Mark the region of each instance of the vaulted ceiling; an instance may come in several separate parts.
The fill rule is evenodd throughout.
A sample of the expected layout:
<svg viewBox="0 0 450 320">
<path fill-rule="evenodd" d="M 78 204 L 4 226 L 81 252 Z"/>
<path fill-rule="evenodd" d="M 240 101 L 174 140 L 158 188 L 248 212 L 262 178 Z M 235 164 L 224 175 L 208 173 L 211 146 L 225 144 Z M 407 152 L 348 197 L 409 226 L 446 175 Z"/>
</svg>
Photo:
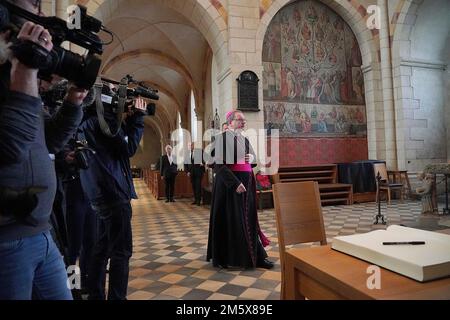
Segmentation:
<svg viewBox="0 0 450 320">
<path fill-rule="evenodd" d="M 106 1 L 101 4 L 96 15 L 103 17 L 103 24 L 115 34 L 114 42 L 106 47 L 103 55 L 102 76 L 118 80 L 130 73 L 136 80 L 144 81 L 152 87 L 159 90 L 160 99 L 157 103 L 157 113 L 162 113 L 153 121 L 148 121 L 148 124 L 161 126 L 155 131 L 163 132 L 166 139 L 171 130 L 177 127 L 177 114 L 179 110 L 183 122 L 188 121 L 190 112 L 190 94 L 193 89 L 198 104 L 204 86 L 205 62 L 208 56 L 209 47 L 203 36 L 189 20 L 172 9 L 160 2 L 145 0 Z M 109 39 L 107 35 L 102 35 L 105 41 Z"/>
</svg>

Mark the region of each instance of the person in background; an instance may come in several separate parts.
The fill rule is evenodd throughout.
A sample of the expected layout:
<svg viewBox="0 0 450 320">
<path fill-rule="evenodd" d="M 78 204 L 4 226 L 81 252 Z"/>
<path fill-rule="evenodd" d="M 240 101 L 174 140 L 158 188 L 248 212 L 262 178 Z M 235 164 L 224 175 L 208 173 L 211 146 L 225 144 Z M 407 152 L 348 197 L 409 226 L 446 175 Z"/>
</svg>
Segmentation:
<svg viewBox="0 0 450 320">
<path fill-rule="evenodd" d="M 172 148 L 169 144 L 165 148 L 166 154 L 162 156 L 161 163 L 161 179 L 165 181 L 165 186 L 166 202 L 175 202 L 174 197 L 175 181 L 177 174 L 177 168 L 176 157 L 172 153 Z"/>
<path fill-rule="evenodd" d="M 224 132 L 228 130 L 228 123 L 226 122 L 224 122 L 221 127 L 222 128 L 222 132 Z"/>
<path fill-rule="evenodd" d="M 185 159 L 185 170 L 190 178 L 194 195 L 194 201 L 192 205 L 200 206 L 201 204 L 202 179 L 205 172 L 205 163 L 203 157 L 203 149 L 195 148 L 195 144 L 191 142 L 191 147 L 188 159 Z"/>
</svg>

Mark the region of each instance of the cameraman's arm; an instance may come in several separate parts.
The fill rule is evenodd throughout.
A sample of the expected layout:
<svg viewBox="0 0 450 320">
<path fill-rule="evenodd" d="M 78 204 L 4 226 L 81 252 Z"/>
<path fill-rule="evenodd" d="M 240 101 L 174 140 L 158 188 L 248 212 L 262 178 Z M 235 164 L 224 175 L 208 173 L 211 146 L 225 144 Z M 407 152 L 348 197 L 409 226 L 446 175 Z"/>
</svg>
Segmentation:
<svg viewBox="0 0 450 320">
<path fill-rule="evenodd" d="M 139 98 L 134 101 L 134 105 L 135 109 L 132 113 L 127 116 L 125 122 L 122 126 L 121 134 L 123 133 L 122 141 L 126 143 L 123 146 L 129 157 L 133 157 L 137 150 L 144 131 L 144 121 L 143 117 L 147 106 L 146 102 L 143 99 Z M 127 137 L 127 139 L 124 138 Z"/>
<path fill-rule="evenodd" d="M 18 163 L 28 156 L 30 147 L 35 140 L 41 123 L 40 117 L 42 110 L 42 103 L 39 98 L 30 96 L 20 92 L 10 92 L 5 102 L 0 107 L 0 164 L 7 164 Z"/>
<path fill-rule="evenodd" d="M 12 66 L 11 73 L 11 80 L 10 89 L 11 91 L 20 92 L 26 95 L 34 97 L 38 97 L 38 90 L 37 77 L 38 71 L 37 69 L 33 69 L 21 63 L 18 59 L 14 57 L 11 62 Z M 20 41 L 30 41 L 38 44 L 50 52 L 53 48 L 52 38 L 48 30 L 41 26 L 28 21 L 23 24 L 23 25 L 17 37 Z"/>
<path fill-rule="evenodd" d="M 35 142 L 41 121 L 42 103 L 40 98 L 38 98 L 37 73 L 37 69 L 32 69 L 22 64 L 16 58 L 12 58 L 11 64 L 9 92 L 7 94 L 6 100 L 0 105 L 0 164 L 8 164 L 20 162 L 28 155 L 31 144 Z M 42 27 L 26 21 L 18 35 L 18 39 L 31 41 L 42 44 L 49 52 L 53 47 L 50 34 Z M 41 39 L 46 39 L 46 43 L 40 43 Z M 6 92 L 8 88 L 2 88 L 2 92 Z"/>
<path fill-rule="evenodd" d="M 128 155 L 130 157 L 134 156 L 138 148 L 140 142 L 142 138 L 144 130 L 144 118 L 143 114 L 139 112 L 134 112 L 131 116 L 127 117 L 126 122 L 123 127 L 123 131 L 124 135 L 128 137 L 126 146 Z"/>
<path fill-rule="evenodd" d="M 80 106 L 87 93 L 83 90 L 71 87 L 67 96 L 62 106 L 53 117 L 47 117 L 45 123 L 45 130 L 47 147 L 51 153 L 56 153 L 62 149 L 73 135 L 80 123 L 83 115 L 82 110 Z"/>
</svg>

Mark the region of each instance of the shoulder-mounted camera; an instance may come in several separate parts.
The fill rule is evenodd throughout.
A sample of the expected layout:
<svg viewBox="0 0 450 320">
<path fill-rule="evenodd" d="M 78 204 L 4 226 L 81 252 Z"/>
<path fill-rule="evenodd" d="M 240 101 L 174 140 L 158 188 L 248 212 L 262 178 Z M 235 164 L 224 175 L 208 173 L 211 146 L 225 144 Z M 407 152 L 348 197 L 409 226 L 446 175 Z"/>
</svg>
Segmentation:
<svg viewBox="0 0 450 320">
<path fill-rule="evenodd" d="M 94 86 L 96 99 L 94 103 L 101 130 L 106 136 L 113 137 L 118 134 L 122 120 L 122 114 L 134 109 L 134 101 L 139 97 L 155 100 L 159 100 L 158 91 L 150 88 L 134 80 L 131 76 L 127 75 L 119 82 L 109 79 L 103 78 Z M 146 115 L 154 115 L 156 107 L 155 103 L 148 103 L 146 112 L 138 111 Z M 113 126 L 114 129 L 111 128 L 105 119 L 106 114 L 115 118 Z M 118 89 L 113 88 L 113 85 L 118 85 Z M 133 87 L 129 86 L 131 83 Z"/>
<path fill-rule="evenodd" d="M 77 169 L 80 169 L 85 170 L 89 168 L 89 165 L 87 153 L 90 153 L 95 154 L 95 151 L 89 147 L 87 141 L 83 140 L 81 141 L 76 141 L 75 144 L 75 165 Z"/>
<path fill-rule="evenodd" d="M 94 85 L 97 76 L 101 65 L 101 61 L 98 56 L 103 53 L 103 43 L 97 34 L 101 31 L 109 32 L 103 27 L 101 22 L 95 18 L 88 15 L 85 7 L 79 6 L 80 19 L 81 23 L 79 28 L 70 29 L 66 21 L 57 17 L 44 17 L 36 15 L 5 0 L 0 0 L 0 31 L 9 30 L 13 33 L 13 39 L 12 51 L 15 57 L 24 64 L 31 68 L 39 69 L 39 78 L 46 80 L 51 79 L 51 75 L 55 74 L 71 81 L 80 88 L 88 89 Z M 51 35 L 54 46 L 51 53 L 41 46 L 31 41 L 21 41 L 14 39 L 21 27 L 20 20 L 26 20 L 42 26 L 47 29 Z M 62 48 L 61 45 L 64 41 L 68 41 L 84 48 L 88 50 L 87 56 L 83 56 Z"/>
<path fill-rule="evenodd" d="M 103 104 L 111 108 L 116 113 L 124 112 L 126 113 L 134 109 L 134 101 L 138 98 L 143 98 L 153 100 L 159 100 L 158 91 L 147 86 L 142 82 L 135 81 L 130 75 L 126 75 L 120 82 L 105 78 L 100 78 L 106 83 L 114 84 L 119 86 L 119 89 L 111 89 L 107 84 L 103 84 L 101 98 Z M 154 116 L 156 111 L 156 105 L 153 103 L 148 103 L 145 115 Z M 121 97 L 124 101 L 124 108 L 120 107 Z"/>
</svg>

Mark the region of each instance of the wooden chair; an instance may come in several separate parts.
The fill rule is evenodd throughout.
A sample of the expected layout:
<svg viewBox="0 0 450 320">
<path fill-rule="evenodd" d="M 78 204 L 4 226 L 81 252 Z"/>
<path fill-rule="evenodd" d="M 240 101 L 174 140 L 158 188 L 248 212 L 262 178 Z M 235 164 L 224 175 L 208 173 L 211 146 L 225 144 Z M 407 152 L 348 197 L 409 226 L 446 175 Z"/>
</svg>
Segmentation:
<svg viewBox="0 0 450 320">
<path fill-rule="evenodd" d="M 285 183 L 278 183 L 273 185 L 274 204 L 276 215 L 278 238 L 278 243 L 280 256 L 282 276 L 281 299 L 285 299 L 285 260 L 286 246 L 291 245 L 318 241 L 322 246 L 327 244 L 325 231 L 322 213 L 322 209 L 319 190 L 318 183 L 314 181 L 309 181 L 305 182 Z"/>
<path fill-rule="evenodd" d="M 374 173 L 376 178 L 379 172 L 381 179 L 379 189 L 377 185 L 376 202 L 380 201 L 379 200 L 380 195 L 378 191 L 382 191 L 387 193 L 387 201 L 389 205 L 391 202 L 391 190 L 398 191 L 400 191 L 400 197 L 402 202 L 403 200 L 404 191 L 404 187 L 403 183 L 396 183 L 390 182 L 387 169 L 386 168 L 386 164 L 384 163 L 375 163 L 374 166 Z"/>
</svg>

